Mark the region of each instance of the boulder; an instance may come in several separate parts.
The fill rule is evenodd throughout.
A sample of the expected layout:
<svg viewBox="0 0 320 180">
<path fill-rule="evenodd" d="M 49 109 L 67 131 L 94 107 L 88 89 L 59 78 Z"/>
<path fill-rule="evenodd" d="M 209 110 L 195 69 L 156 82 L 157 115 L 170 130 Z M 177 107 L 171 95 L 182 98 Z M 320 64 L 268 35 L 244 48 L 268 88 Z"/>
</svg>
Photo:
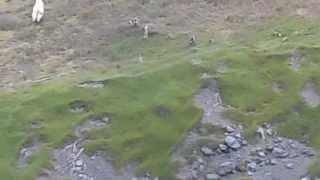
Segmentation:
<svg viewBox="0 0 320 180">
<path fill-rule="evenodd" d="M 275 147 L 272 152 L 272 155 L 277 158 L 287 158 L 289 155 L 289 153 L 283 149 L 278 147 Z"/>
<path fill-rule="evenodd" d="M 247 165 L 248 171 L 253 172 L 255 172 L 257 168 L 257 164 L 255 162 L 251 162 Z"/>
<path fill-rule="evenodd" d="M 235 165 L 231 162 L 225 162 L 221 164 L 220 164 L 217 170 L 217 174 L 220 176 L 225 176 L 229 174 L 233 173 L 233 172 L 235 169 Z"/>
<path fill-rule="evenodd" d="M 228 133 L 232 133 L 236 130 L 234 128 L 230 126 L 226 126 L 225 129 L 226 132 Z"/>
<path fill-rule="evenodd" d="M 225 144 L 229 147 L 233 149 L 237 149 L 241 148 L 241 144 L 240 143 L 235 137 L 231 136 L 227 136 L 225 139 Z"/>
</svg>

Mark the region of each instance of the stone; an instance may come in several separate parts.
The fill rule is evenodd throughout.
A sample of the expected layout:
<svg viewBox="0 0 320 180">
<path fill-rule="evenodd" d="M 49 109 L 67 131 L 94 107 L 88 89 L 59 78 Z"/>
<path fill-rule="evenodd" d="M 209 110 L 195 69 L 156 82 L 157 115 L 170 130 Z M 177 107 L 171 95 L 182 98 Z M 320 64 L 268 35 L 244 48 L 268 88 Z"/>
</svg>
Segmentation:
<svg viewBox="0 0 320 180">
<path fill-rule="evenodd" d="M 233 149 L 237 149 L 241 148 L 241 144 L 239 142 L 235 137 L 231 136 L 227 136 L 225 139 L 225 144 L 229 147 Z"/>
<path fill-rule="evenodd" d="M 289 156 L 289 153 L 284 150 L 284 149 L 277 147 L 275 147 L 272 152 L 272 155 L 273 153 L 274 157 L 279 158 L 285 158 Z"/>
<path fill-rule="evenodd" d="M 206 175 L 206 180 L 219 180 L 220 178 L 220 176 L 216 174 L 212 173 L 210 173 Z"/>
<path fill-rule="evenodd" d="M 208 147 L 207 146 L 203 146 L 201 149 L 201 152 L 204 153 L 202 154 L 206 156 L 210 156 L 214 155 L 214 151 Z"/>
<path fill-rule="evenodd" d="M 261 151 L 257 153 L 258 156 L 263 158 L 267 156 L 266 155 L 263 151 Z"/>
<path fill-rule="evenodd" d="M 283 140 L 282 138 L 278 137 L 277 137 L 273 139 L 273 142 L 277 144 L 281 143 Z"/>
<path fill-rule="evenodd" d="M 294 164 L 293 163 L 289 163 L 284 166 L 288 169 L 294 169 Z"/>
<path fill-rule="evenodd" d="M 265 149 L 267 150 L 265 151 L 272 152 L 274 147 L 272 144 L 268 144 L 269 145 L 266 145 Z"/>
<path fill-rule="evenodd" d="M 277 160 L 273 159 L 270 159 L 268 162 L 269 165 L 273 166 L 278 164 Z"/>
<path fill-rule="evenodd" d="M 220 176 L 225 176 L 229 174 L 233 173 L 233 172 L 235 168 L 234 164 L 231 162 L 225 162 L 221 164 L 220 164 L 217 170 L 217 174 Z"/>
<path fill-rule="evenodd" d="M 226 126 L 225 129 L 226 132 L 228 133 L 232 133 L 236 130 L 234 128 L 230 126 Z"/>
<path fill-rule="evenodd" d="M 84 163 L 83 161 L 79 159 L 79 160 L 76 161 L 75 164 L 76 167 L 81 167 L 85 164 Z"/>
<path fill-rule="evenodd" d="M 257 164 L 255 162 L 251 162 L 247 165 L 248 171 L 253 172 L 255 172 L 257 168 Z"/>
<path fill-rule="evenodd" d="M 241 142 L 242 146 L 247 146 L 248 144 L 249 143 L 245 140 L 242 140 Z"/>
<path fill-rule="evenodd" d="M 303 150 L 301 154 L 306 156 L 309 157 L 315 156 L 315 153 L 311 150 L 306 149 L 304 150 Z"/>
<path fill-rule="evenodd" d="M 223 152 L 227 152 L 228 150 L 228 146 L 227 146 L 223 144 L 219 144 L 219 146 L 218 146 L 220 151 Z"/>
</svg>

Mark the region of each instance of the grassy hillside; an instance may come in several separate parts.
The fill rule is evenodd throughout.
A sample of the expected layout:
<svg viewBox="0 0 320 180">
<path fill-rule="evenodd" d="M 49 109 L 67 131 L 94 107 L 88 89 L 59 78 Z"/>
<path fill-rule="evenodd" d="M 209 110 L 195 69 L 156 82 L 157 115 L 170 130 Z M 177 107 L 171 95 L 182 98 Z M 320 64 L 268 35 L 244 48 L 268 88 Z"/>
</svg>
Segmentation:
<svg viewBox="0 0 320 180">
<path fill-rule="evenodd" d="M 15 93 L 2 93 L 0 100 L 0 176 L 4 179 L 31 180 L 38 174 L 41 167 L 49 165 L 49 154 L 51 150 L 57 147 L 73 136 L 73 130 L 76 125 L 93 115 L 104 113 L 110 113 L 112 118 L 110 127 L 90 133 L 88 137 L 87 151 L 107 150 L 113 153 L 117 160 L 116 164 L 120 167 L 128 162 L 139 162 L 138 172 L 148 170 L 153 174 L 167 179 L 173 179 L 174 165 L 170 161 L 170 156 L 175 145 L 182 140 L 183 136 L 200 118 L 201 112 L 193 106 L 192 98 L 201 85 L 200 76 L 204 73 L 216 76 L 220 83 L 225 103 L 233 107 L 226 115 L 237 121 L 241 122 L 247 127 L 249 136 L 254 133 L 256 126 L 264 122 L 272 122 L 278 125 L 281 133 L 286 136 L 297 138 L 307 137 L 315 147 L 320 147 L 320 133 L 317 129 L 320 125 L 319 116 L 319 107 L 311 108 L 305 105 L 300 93 L 306 81 L 312 80 L 319 89 L 320 81 L 319 25 L 303 20 L 280 20 L 258 28 L 227 41 L 215 41 L 209 45 L 207 35 L 200 36 L 197 47 L 187 47 L 187 42 L 185 36 L 181 35 L 172 40 L 168 40 L 166 36 L 156 35 L 147 41 L 141 40 L 141 35 L 135 33 L 131 36 L 116 41 L 106 50 L 115 62 L 121 60 L 121 67 L 115 68 L 103 75 L 93 73 L 83 76 L 90 77 L 109 78 L 105 87 L 100 89 L 84 89 L 63 81 L 35 86 L 29 89 L 19 91 Z M 42 143 L 41 151 L 36 154 L 27 168 L 21 169 L 17 168 L 17 158 L 20 148 L 36 139 Z M 289 58 L 294 50 L 299 51 L 305 59 L 298 72 L 289 68 Z M 69 111 L 71 102 L 78 100 L 86 102 L 88 106 L 88 111 L 81 113 L 73 113 Z M 282 92 L 274 92 L 273 87 L 274 83 L 280 84 Z M 42 128 L 36 130 L 31 128 L 33 123 L 41 124 Z M 143 55 L 144 63 L 139 63 L 138 58 L 139 53 Z"/>
</svg>

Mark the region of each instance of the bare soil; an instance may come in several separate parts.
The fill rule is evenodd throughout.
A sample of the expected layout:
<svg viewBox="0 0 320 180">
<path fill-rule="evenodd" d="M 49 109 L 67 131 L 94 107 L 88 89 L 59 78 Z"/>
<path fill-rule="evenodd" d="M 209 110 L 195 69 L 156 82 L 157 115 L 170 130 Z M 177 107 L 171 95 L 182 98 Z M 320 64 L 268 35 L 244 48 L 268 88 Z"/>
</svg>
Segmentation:
<svg viewBox="0 0 320 180">
<path fill-rule="evenodd" d="M 281 16 L 291 16 L 318 17 L 320 10 L 320 2 L 316 0 L 244 0 L 240 1 L 226 0 L 121 0 L 99 0 L 95 1 L 81 0 L 47 1 L 45 7 L 46 11 L 44 20 L 38 25 L 31 23 L 32 1 L 0 0 L 0 88 L 11 89 L 19 85 L 59 78 L 88 70 L 98 71 L 102 72 L 116 67 L 116 64 L 127 62 L 113 62 L 106 50 L 110 45 L 113 39 L 122 38 L 134 31 L 128 24 L 129 19 L 136 16 L 140 18 L 142 24 L 150 24 L 151 30 L 165 34 L 188 33 L 201 31 L 224 37 L 231 35 L 242 27 L 258 23 L 266 19 Z"/>
</svg>

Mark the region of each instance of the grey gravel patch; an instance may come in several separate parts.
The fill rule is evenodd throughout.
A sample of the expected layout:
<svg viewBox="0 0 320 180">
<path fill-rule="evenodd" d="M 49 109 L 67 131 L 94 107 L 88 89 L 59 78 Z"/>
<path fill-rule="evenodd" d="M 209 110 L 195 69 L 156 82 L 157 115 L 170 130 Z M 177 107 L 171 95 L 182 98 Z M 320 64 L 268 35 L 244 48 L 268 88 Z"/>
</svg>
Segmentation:
<svg viewBox="0 0 320 180">
<path fill-rule="evenodd" d="M 177 172 L 176 177 L 180 180 L 203 180 L 207 179 L 207 175 L 213 175 L 214 179 L 218 175 L 221 180 L 238 180 L 245 176 L 250 176 L 254 180 L 283 180 L 287 179 L 294 180 L 299 180 L 307 175 L 309 166 L 313 161 L 316 154 L 314 150 L 297 141 L 276 136 L 276 133 L 269 124 L 264 124 L 260 128 L 259 135 L 257 132 L 257 142 L 254 144 L 249 144 L 243 136 L 244 131 L 241 125 L 232 124 L 230 120 L 226 119 L 223 114 L 227 109 L 220 98 L 216 94 L 220 94 L 218 84 L 215 80 L 210 80 L 203 86 L 198 95 L 195 96 L 195 104 L 203 110 L 203 116 L 198 126 L 191 130 L 182 143 L 178 145 L 176 151 L 173 153 L 172 160 L 177 163 Z M 206 126 L 208 123 L 216 127 L 220 127 L 224 129 L 224 133 L 217 133 L 216 129 L 204 134 L 196 130 L 197 127 Z M 208 139 L 216 141 L 217 145 L 212 146 L 210 142 L 202 141 Z"/>
<path fill-rule="evenodd" d="M 108 180 L 106 179 L 115 180 L 131 180 L 134 176 L 134 166 L 129 166 L 119 171 L 115 169 L 112 163 L 112 158 L 103 153 L 96 153 L 95 155 L 91 156 L 86 155 L 80 143 L 76 142 L 68 145 L 61 149 L 54 150 L 54 155 L 53 170 L 49 170 L 46 175 L 41 176 L 36 180 L 54 180 L 59 179 L 82 180 Z"/>
<path fill-rule="evenodd" d="M 30 160 L 33 155 L 40 151 L 41 147 L 41 143 L 34 141 L 33 143 L 22 148 L 19 153 L 18 163 L 18 167 L 20 168 L 24 168 L 28 166 Z"/>
<path fill-rule="evenodd" d="M 203 124 L 210 123 L 208 124 L 228 126 L 230 124 L 228 119 L 227 121 L 223 116 L 223 112 L 227 110 L 224 106 L 222 102 L 222 99 L 218 84 L 218 82 L 214 79 L 207 79 L 206 83 L 205 83 L 203 88 L 200 91 L 198 95 L 196 95 L 194 101 L 195 101 L 195 105 L 200 108 L 203 109 L 204 113 L 202 117 L 201 121 Z"/>
<path fill-rule="evenodd" d="M 303 60 L 303 55 L 297 50 L 296 50 L 293 52 L 292 53 L 289 59 L 289 64 L 291 69 L 295 71 L 299 71 L 301 67 Z"/>
<path fill-rule="evenodd" d="M 301 93 L 301 95 L 304 99 L 305 103 L 309 106 L 313 108 L 319 106 L 320 104 L 320 97 L 317 91 L 314 83 L 310 81 L 306 83 Z"/>
</svg>

